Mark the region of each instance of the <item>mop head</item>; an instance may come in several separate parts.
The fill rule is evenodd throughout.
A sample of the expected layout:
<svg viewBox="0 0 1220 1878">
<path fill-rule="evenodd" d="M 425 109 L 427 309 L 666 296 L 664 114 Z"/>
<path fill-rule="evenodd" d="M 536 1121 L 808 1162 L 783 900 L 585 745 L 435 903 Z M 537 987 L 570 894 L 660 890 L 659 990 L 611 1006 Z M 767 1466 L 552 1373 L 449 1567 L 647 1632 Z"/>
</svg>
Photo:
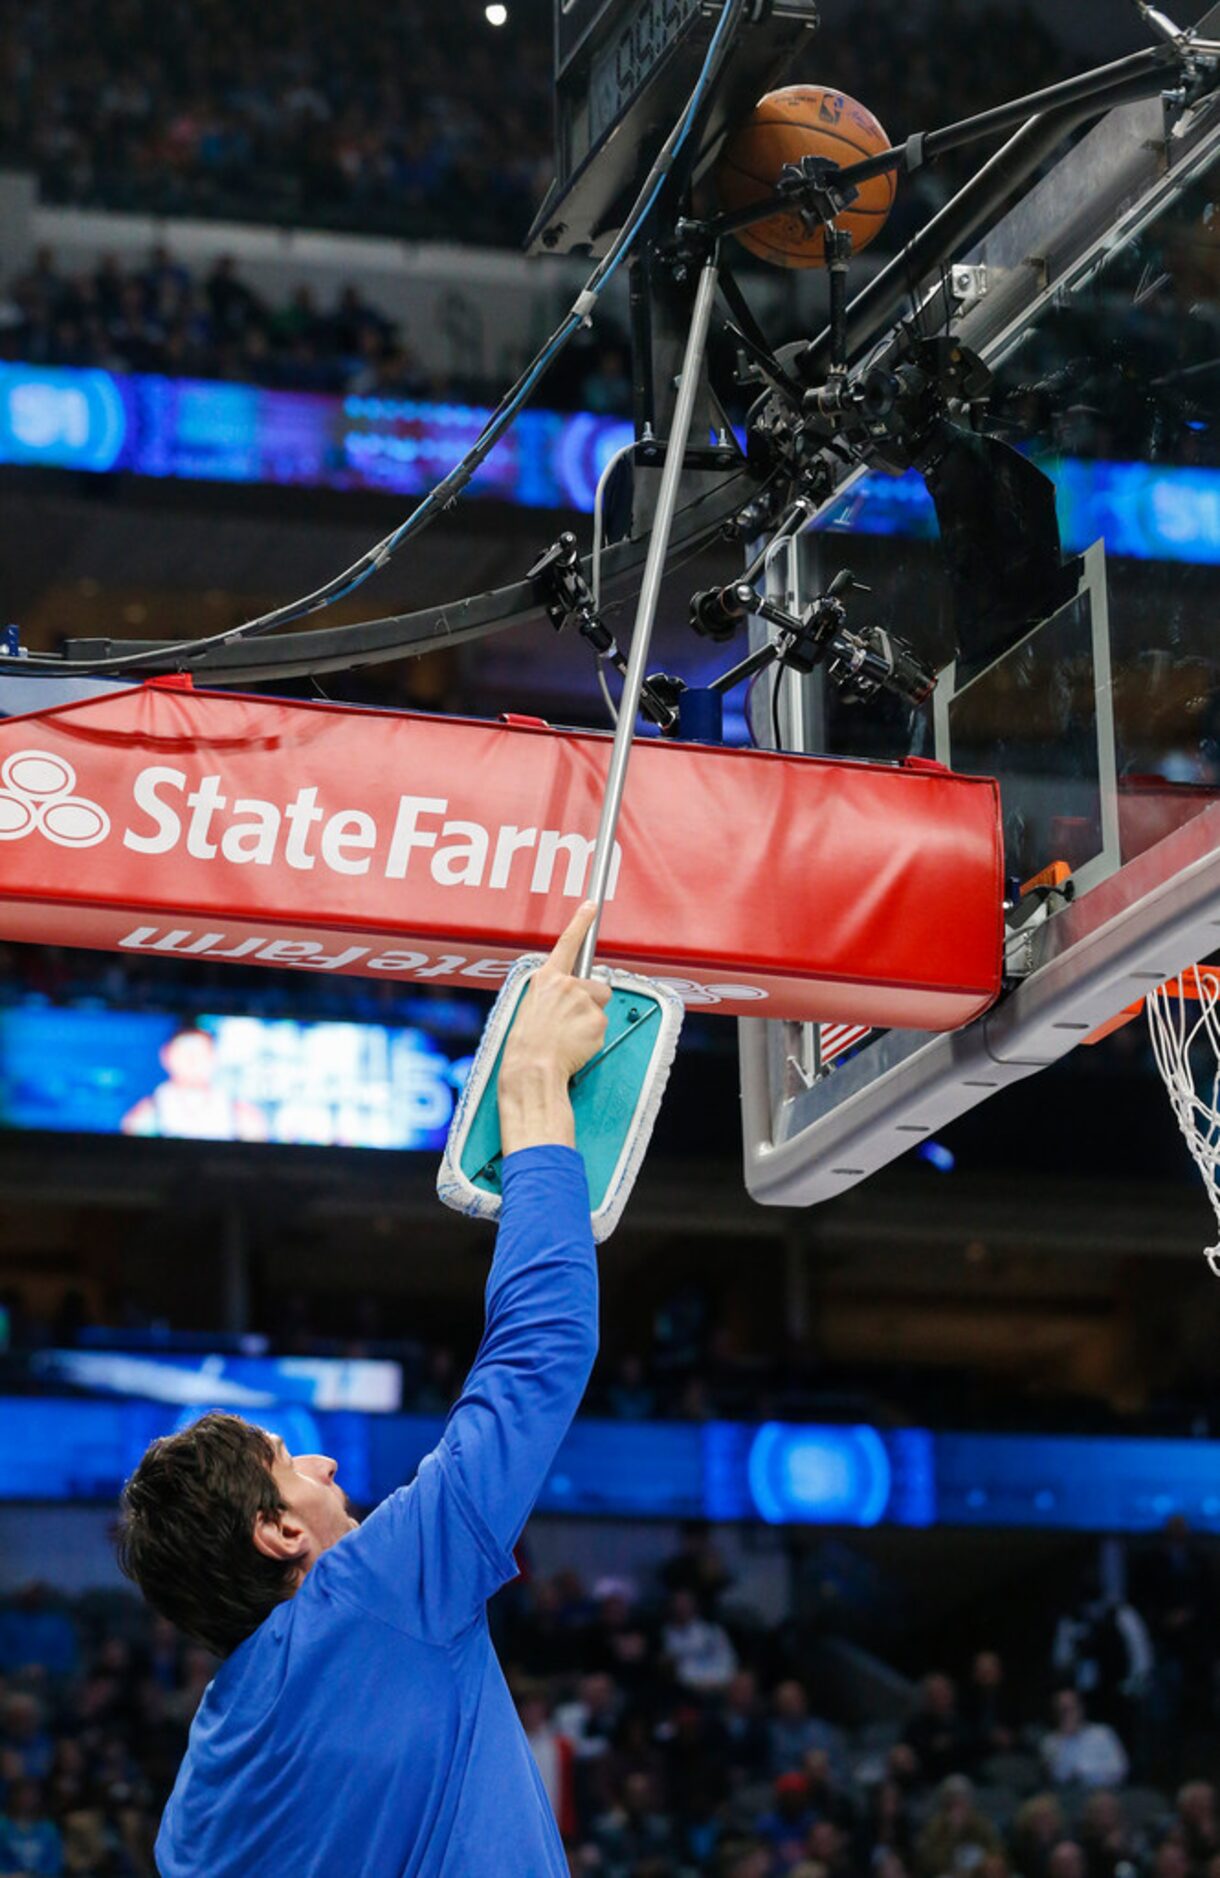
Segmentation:
<svg viewBox="0 0 1220 1878">
<path fill-rule="evenodd" d="M 683 1002 L 672 988 L 628 972 L 598 967 L 594 975 L 611 985 L 605 1043 L 573 1080 L 570 1088 L 577 1148 L 584 1159 L 589 1188 L 593 1237 L 601 1243 L 617 1224 L 641 1167 L 669 1075 L 684 1014 Z M 438 1196 L 448 1207 L 471 1216 L 494 1220 L 500 1211 L 502 1155 L 496 1094 L 500 1061 L 520 999 L 533 972 L 545 962 L 542 956 L 526 956 L 513 966 L 492 1009 L 452 1122 L 437 1181 Z"/>
</svg>

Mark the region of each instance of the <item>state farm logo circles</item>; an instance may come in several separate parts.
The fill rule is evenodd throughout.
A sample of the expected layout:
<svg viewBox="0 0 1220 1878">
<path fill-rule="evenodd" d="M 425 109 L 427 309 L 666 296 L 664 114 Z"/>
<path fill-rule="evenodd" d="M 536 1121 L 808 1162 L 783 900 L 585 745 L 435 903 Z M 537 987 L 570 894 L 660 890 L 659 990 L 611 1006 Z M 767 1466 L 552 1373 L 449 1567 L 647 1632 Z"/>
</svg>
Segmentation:
<svg viewBox="0 0 1220 1878">
<path fill-rule="evenodd" d="M 100 805 L 75 793 L 76 773 L 72 765 L 57 754 L 36 750 L 14 752 L 0 766 L 0 840 L 19 840 L 36 829 L 57 846 L 76 849 L 91 847 L 105 839 L 110 829 L 110 819 Z"/>
</svg>

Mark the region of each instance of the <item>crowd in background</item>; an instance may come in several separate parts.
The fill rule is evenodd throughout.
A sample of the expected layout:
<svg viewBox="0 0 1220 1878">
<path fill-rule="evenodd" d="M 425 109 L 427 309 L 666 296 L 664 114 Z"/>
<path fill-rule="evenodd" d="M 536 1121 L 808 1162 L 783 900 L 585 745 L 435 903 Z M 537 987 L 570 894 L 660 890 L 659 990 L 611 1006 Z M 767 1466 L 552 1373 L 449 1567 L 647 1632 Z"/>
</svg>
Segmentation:
<svg viewBox="0 0 1220 1878">
<path fill-rule="evenodd" d="M 6 11 L 0 42 L 0 161 L 33 165 L 49 200 L 167 213 L 265 219 L 281 223 L 375 229 L 414 236 L 518 244 L 550 177 L 551 59 L 549 8 L 540 0 L 515 0 L 510 27 L 498 33 L 484 23 L 482 7 L 384 6 L 377 0 L 351 0 L 342 8 L 303 8 L 278 0 L 251 9 L 236 0 L 215 0 L 204 10 L 177 0 L 26 0 Z"/>
<path fill-rule="evenodd" d="M 375 397 L 496 401 L 504 387 L 470 376 L 439 376 L 421 368 L 401 327 L 354 285 L 342 285 L 328 304 L 308 284 L 299 284 L 277 299 L 256 292 L 229 256 L 221 254 L 202 274 L 195 274 L 158 243 L 140 265 L 121 267 L 114 257 L 105 257 L 92 269 L 67 271 L 47 248 L 0 287 L 0 357 L 45 366 L 90 367 L 192 378 L 222 379 L 275 389 Z M 547 382 L 545 401 L 551 407 L 589 409 L 605 416 L 629 413 L 631 388 L 624 343 L 611 321 L 600 317 L 597 333 L 577 343 Z"/>
<path fill-rule="evenodd" d="M 205 10 L 178 0 L 23 0 L 0 13 L 0 164 L 32 166 L 50 201 L 198 216 L 220 216 L 519 246 L 553 174 L 551 9 L 546 0 L 511 0 L 503 26 L 490 26 L 476 0 L 449 7 L 352 0 L 341 9 L 296 7 L 282 0 L 249 9 L 237 0 L 213 0 Z M 931 9 L 851 8 L 843 21 L 823 28 L 793 76 L 840 87 L 863 101 L 895 137 L 950 122 L 1079 68 L 1027 5 L 937 0 Z M 921 201 L 927 179 L 907 192 L 909 203 Z"/>
<path fill-rule="evenodd" d="M 798 1625 L 768 1626 L 738 1598 L 712 1530 L 692 1525 L 647 1584 L 609 1577 L 587 1585 L 571 1569 L 540 1577 L 526 1571 L 492 1606 L 492 1628 L 575 1873 L 607 1878 L 1021 1878 L 1220 1878 L 1220 1818 L 1215 1784 L 1197 1773 L 1215 1747 L 1192 1703 L 1211 1696 L 1196 1678 L 1187 1688 L 1155 1673 L 1176 1613 L 1198 1624 L 1206 1585 L 1180 1578 L 1172 1535 L 1151 1560 L 1147 1664 L 1107 1638 L 1094 1599 L 1060 1621 L 1043 1675 L 1016 1693 L 1000 1654 L 985 1646 L 962 1654 L 960 1680 L 933 1669 L 878 1718 L 846 1720 L 821 1683 L 815 1639 Z M 215 1660 L 122 1593 L 94 1592 L 72 1603 L 32 1586 L 0 1605 L 0 1873 L 87 1878 L 152 1878 L 156 1823 Z M 1128 1605 L 1111 1605 L 1115 1635 L 1144 1623 Z M 1148 1704 L 1158 1705 L 1160 1748 L 1139 1719 Z M 1163 1750 L 1170 1735 L 1194 1743 L 1177 1761 Z M 1030 1610 L 1030 1650 L 1042 1619 Z"/>
</svg>

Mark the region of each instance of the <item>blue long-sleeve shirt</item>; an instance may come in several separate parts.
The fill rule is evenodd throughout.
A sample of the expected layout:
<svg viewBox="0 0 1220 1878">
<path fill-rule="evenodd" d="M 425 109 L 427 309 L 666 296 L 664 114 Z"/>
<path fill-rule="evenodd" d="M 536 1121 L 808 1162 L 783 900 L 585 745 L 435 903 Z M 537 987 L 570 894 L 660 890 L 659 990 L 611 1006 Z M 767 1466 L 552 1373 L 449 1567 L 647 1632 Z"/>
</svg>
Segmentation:
<svg viewBox="0 0 1220 1878">
<path fill-rule="evenodd" d="M 226 1661 L 205 1693 L 156 1845 L 157 1863 L 168 1878 L 460 1878 L 567 1878 L 568 1869 L 551 1809 L 488 1636 L 485 1601 L 516 1572 L 511 1553 L 584 1392 L 597 1344 L 597 1279 L 583 1162 L 571 1148 L 541 1147 L 513 1153 L 504 1163 L 503 1211 L 486 1300 L 486 1327 L 478 1355 L 440 1442 L 410 1485 L 397 1491 L 317 1561 L 300 1586 Z"/>
</svg>

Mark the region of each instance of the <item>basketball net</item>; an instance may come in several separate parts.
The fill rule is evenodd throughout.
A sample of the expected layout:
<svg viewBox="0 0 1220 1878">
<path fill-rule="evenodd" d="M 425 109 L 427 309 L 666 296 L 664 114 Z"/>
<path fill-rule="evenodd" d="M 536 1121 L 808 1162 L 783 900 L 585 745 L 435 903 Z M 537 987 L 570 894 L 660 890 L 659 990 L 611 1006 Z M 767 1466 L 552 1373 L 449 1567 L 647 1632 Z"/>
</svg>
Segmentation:
<svg viewBox="0 0 1220 1878">
<path fill-rule="evenodd" d="M 1147 996 L 1145 1006 L 1153 1052 L 1180 1128 L 1203 1179 L 1220 1228 L 1220 973 L 1195 966 Z M 1204 1252 L 1212 1274 L 1220 1277 L 1220 1246 L 1219 1242 Z M 1198 1092 L 1198 1086 L 1211 1087 L 1206 1101 Z M 1187 1008 L 1197 1002 L 1197 1015 Z"/>
</svg>

